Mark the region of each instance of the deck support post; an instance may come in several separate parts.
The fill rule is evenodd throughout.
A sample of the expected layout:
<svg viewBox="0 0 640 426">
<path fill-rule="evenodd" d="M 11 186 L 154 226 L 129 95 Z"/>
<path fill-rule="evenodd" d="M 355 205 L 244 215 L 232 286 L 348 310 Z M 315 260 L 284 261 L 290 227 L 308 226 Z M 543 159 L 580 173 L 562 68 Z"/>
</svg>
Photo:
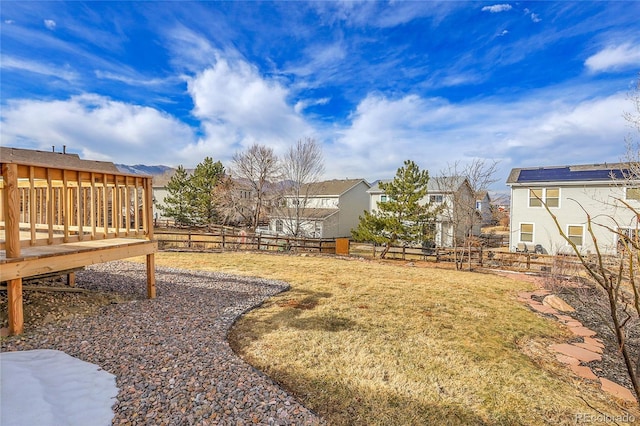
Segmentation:
<svg viewBox="0 0 640 426">
<path fill-rule="evenodd" d="M 67 275 L 67 283 L 69 287 L 75 287 L 75 272 L 69 272 Z"/>
<path fill-rule="evenodd" d="M 5 248 L 6 258 L 16 258 L 21 256 L 19 226 L 19 213 L 20 197 L 18 187 L 18 169 L 17 164 L 9 163 L 2 164 L 2 173 L 4 184 L 3 208 L 5 216 Z M 22 278 L 15 278 L 7 281 L 8 312 L 9 332 L 11 335 L 22 334 L 24 326 L 22 288 Z"/>
<path fill-rule="evenodd" d="M 9 333 L 11 335 L 15 335 L 22 334 L 24 327 L 22 287 L 22 278 L 18 278 L 7 281 L 8 311 Z"/>
<path fill-rule="evenodd" d="M 155 269 L 155 257 L 153 253 L 146 256 L 147 280 L 147 295 L 150 300 L 156 297 L 156 292 Z"/>
</svg>

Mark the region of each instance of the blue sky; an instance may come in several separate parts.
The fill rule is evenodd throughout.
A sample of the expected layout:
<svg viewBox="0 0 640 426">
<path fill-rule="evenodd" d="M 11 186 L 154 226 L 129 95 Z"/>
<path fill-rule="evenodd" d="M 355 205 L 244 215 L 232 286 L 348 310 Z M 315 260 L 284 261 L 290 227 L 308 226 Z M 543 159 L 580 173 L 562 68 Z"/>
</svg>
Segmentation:
<svg viewBox="0 0 640 426">
<path fill-rule="evenodd" d="M 48 150 L 54 145 L 85 158 L 119 163 L 194 167 L 207 155 L 228 165 L 232 155 L 256 142 L 273 147 L 279 155 L 300 138 L 311 137 L 322 143 L 327 178 L 363 177 L 371 181 L 392 176 L 405 159 L 411 159 L 436 176 L 456 162 L 462 165 L 476 158 L 499 161 L 500 186 L 512 167 L 576 164 L 619 161 L 625 152 L 624 138 L 631 130 L 621 115 L 633 108 L 627 97 L 640 71 L 640 2 L 358 2 L 116 2 L 0 2 L 1 58 L 1 145 Z"/>
</svg>

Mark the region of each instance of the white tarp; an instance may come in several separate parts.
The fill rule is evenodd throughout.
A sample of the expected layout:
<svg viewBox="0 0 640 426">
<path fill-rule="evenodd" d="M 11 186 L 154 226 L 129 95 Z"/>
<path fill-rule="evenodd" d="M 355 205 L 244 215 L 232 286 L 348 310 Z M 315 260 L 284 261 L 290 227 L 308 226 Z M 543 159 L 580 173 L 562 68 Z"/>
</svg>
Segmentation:
<svg viewBox="0 0 640 426">
<path fill-rule="evenodd" d="M 118 393 L 115 380 L 115 376 L 103 370 L 98 366 L 70 356 L 63 352 L 54 350 L 33 350 L 29 351 L 5 352 L 0 354 L 0 426 L 13 426 L 36 425 L 43 426 L 82 425 L 110 425 L 114 414 L 112 408 Z"/>
</svg>

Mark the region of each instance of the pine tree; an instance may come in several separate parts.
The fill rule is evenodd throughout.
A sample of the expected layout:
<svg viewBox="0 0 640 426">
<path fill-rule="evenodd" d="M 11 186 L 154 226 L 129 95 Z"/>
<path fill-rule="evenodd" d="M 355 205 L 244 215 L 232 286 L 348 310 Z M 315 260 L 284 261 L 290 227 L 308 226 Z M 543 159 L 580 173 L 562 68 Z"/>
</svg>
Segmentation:
<svg viewBox="0 0 640 426">
<path fill-rule="evenodd" d="M 191 185 L 189 183 L 189 177 L 184 167 L 180 165 L 174 174 L 170 179 L 167 185 L 168 194 L 164 200 L 165 205 L 159 206 L 159 208 L 163 213 L 163 215 L 174 219 L 176 225 L 190 226 L 192 223 L 193 210 Z"/>
<path fill-rule="evenodd" d="M 217 187 L 225 175 L 225 171 L 224 167 L 220 161 L 214 162 L 211 157 L 206 157 L 203 161 L 197 165 L 189 181 L 192 191 L 193 196 L 192 200 L 193 204 L 193 222 L 197 225 L 205 226 L 220 222 L 220 215 L 217 208 L 217 198 L 216 193 Z"/>
<path fill-rule="evenodd" d="M 403 167 L 399 168 L 393 180 L 387 183 L 380 182 L 379 186 L 386 194 L 387 200 L 378 203 L 378 209 L 373 212 L 364 212 L 357 229 L 352 232 L 354 239 L 358 241 L 369 241 L 387 246 L 380 257 L 385 256 L 390 246 L 399 243 L 420 243 L 433 236 L 426 234 L 439 210 L 428 203 L 420 202 L 427 196 L 429 176 L 428 171 L 421 171 L 413 161 L 406 160 Z"/>
</svg>

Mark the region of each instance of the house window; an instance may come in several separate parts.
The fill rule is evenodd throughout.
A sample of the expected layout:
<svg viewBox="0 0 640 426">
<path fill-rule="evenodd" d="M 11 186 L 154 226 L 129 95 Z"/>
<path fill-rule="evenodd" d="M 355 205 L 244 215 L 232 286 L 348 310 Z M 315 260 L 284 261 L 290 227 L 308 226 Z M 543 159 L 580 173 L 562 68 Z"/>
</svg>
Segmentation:
<svg viewBox="0 0 640 426">
<path fill-rule="evenodd" d="M 275 228 L 276 232 L 283 232 L 283 221 L 279 219 L 277 221 L 276 219 Z"/>
<path fill-rule="evenodd" d="M 480 211 L 482 208 L 482 202 L 480 201 L 476 201 L 476 210 Z"/>
<path fill-rule="evenodd" d="M 442 203 L 443 201 L 443 195 L 431 195 L 430 198 L 430 203 Z"/>
<path fill-rule="evenodd" d="M 523 223 L 521 224 L 520 225 L 520 242 L 533 242 L 534 230 L 534 225 L 531 223 Z"/>
<path fill-rule="evenodd" d="M 583 246 L 583 241 L 584 225 L 568 225 L 567 236 L 570 241 L 577 246 Z"/>
<path fill-rule="evenodd" d="M 386 202 L 387 200 L 387 195 L 381 195 L 380 200 L 382 202 Z"/>
<path fill-rule="evenodd" d="M 536 189 L 529 189 L 529 207 L 542 207 L 544 202 L 548 207 L 552 208 L 555 207 L 559 207 L 560 203 L 560 188 L 540 188 Z"/>
<path fill-rule="evenodd" d="M 625 193 L 626 199 L 629 200 L 640 200 L 640 187 L 627 187 Z"/>
<path fill-rule="evenodd" d="M 545 192 L 545 201 L 548 207 L 559 207 L 559 199 L 560 201 L 559 194 L 560 192 L 559 188 L 547 188 Z"/>
<path fill-rule="evenodd" d="M 617 228 L 618 238 L 618 250 L 619 252 L 624 249 L 630 244 L 636 246 L 637 246 L 640 240 L 640 230 L 637 228 Z"/>
<path fill-rule="evenodd" d="M 543 194 L 543 189 L 530 189 L 529 192 L 529 207 L 540 207 L 542 206 Z"/>
</svg>

